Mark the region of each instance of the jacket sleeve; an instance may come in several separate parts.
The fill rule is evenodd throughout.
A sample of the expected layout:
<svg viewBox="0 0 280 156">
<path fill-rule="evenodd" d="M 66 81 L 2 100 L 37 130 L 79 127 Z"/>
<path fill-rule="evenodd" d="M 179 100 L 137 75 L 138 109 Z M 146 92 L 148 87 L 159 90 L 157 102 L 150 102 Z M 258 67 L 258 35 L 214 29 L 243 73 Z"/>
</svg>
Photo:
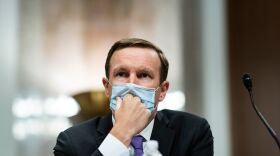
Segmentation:
<svg viewBox="0 0 280 156">
<path fill-rule="evenodd" d="M 191 156 L 213 156 L 213 138 L 212 133 L 210 127 L 210 126 L 206 120 L 204 119 L 203 119 L 197 128 L 194 138 L 193 146 L 191 152 Z"/>
<path fill-rule="evenodd" d="M 67 134 L 66 132 L 61 132 L 58 137 L 57 140 L 57 142 L 53 150 L 54 156 L 78 156 L 78 152 L 77 154 L 76 151 L 74 147 L 71 139 Z M 98 149 L 97 149 L 90 155 L 93 156 L 102 156 L 102 155 Z"/>
</svg>

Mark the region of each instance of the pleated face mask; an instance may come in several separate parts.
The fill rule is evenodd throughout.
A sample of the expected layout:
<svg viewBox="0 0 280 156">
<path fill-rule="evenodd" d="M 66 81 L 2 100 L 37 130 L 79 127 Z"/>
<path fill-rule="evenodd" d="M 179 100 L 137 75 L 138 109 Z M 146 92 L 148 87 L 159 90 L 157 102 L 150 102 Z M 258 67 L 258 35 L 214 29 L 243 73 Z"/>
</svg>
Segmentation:
<svg viewBox="0 0 280 156">
<path fill-rule="evenodd" d="M 123 99 L 127 94 L 131 94 L 140 98 L 142 103 L 144 104 L 147 109 L 151 112 L 154 110 L 155 98 L 155 94 L 159 87 L 155 88 L 148 88 L 134 84 L 130 83 L 127 83 L 123 84 L 113 84 L 112 87 L 112 93 L 110 101 L 110 109 L 114 111 L 116 110 L 116 98 L 119 97 Z"/>
</svg>

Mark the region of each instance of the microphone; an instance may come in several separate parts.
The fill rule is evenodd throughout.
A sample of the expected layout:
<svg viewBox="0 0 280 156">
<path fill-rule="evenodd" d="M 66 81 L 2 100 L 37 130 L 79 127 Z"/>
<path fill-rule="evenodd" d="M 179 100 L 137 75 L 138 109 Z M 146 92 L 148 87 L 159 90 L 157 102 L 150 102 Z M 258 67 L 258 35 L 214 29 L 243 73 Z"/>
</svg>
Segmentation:
<svg viewBox="0 0 280 156">
<path fill-rule="evenodd" d="M 251 91 L 252 89 L 252 79 L 250 75 L 251 74 L 245 73 L 247 74 L 244 74 L 242 78 L 244 85 L 248 91 Z"/>
<path fill-rule="evenodd" d="M 259 118 L 260 118 L 262 122 L 268 130 L 270 134 L 274 139 L 278 146 L 279 151 L 280 149 L 280 143 L 279 138 L 278 138 L 276 133 L 275 132 L 271 127 L 262 114 L 259 110 L 257 106 L 255 105 L 252 91 L 252 76 L 251 78 L 250 74 L 246 73 L 247 74 L 244 74 L 242 78 L 244 86 L 245 86 L 249 93 L 251 102 L 252 105 Z"/>
</svg>

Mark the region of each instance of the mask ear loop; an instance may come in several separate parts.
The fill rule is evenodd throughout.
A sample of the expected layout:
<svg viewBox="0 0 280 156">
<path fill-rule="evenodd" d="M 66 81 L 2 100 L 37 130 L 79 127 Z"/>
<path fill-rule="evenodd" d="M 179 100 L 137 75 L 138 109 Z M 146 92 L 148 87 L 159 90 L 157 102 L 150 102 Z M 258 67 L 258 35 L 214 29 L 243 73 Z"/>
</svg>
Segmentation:
<svg viewBox="0 0 280 156">
<path fill-rule="evenodd" d="M 106 79 L 108 83 L 112 86 L 113 86 L 111 82 L 107 79 Z"/>
<path fill-rule="evenodd" d="M 107 83 L 112 86 L 113 86 L 111 82 L 107 79 L 106 78 Z"/>
<path fill-rule="evenodd" d="M 154 98 L 155 100 L 155 96 L 156 92 L 160 89 L 158 88 L 161 88 L 161 84 L 155 89 L 154 94 L 153 100 Z M 155 107 L 155 103 L 154 105 L 154 109 L 157 109 Z M 158 107 L 157 105 L 156 107 Z M 155 101 L 154 100 L 154 102 L 155 102 Z"/>
<path fill-rule="evenodd" d="M 163 84 L 160 84 L 155 90 L 156 93 L 158 89 L 162 87 L 160 86 Z"/>
<path fill-rule="evenodd" d="M 157 92 L 160 87 L 160 86 L 156 88 L 154 92 Z"/>
</svg>

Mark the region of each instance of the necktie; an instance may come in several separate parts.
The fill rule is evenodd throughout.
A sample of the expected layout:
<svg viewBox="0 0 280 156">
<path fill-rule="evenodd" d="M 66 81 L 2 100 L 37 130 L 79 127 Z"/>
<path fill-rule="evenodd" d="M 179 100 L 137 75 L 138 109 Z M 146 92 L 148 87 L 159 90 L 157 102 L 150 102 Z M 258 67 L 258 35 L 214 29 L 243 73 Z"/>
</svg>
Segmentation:
<svg viewBox="0 0 280 156">
<path fill-rule="evenodd" d="M 135 156 L 142 156 L 143 154 L 143 142 L 146 140 L 140 135 L 136 135 L 138 136 L 134 136 L 132 139 L 132 142 L 131 143 L 133 147 L 135 152 Z"/>
</svg>

